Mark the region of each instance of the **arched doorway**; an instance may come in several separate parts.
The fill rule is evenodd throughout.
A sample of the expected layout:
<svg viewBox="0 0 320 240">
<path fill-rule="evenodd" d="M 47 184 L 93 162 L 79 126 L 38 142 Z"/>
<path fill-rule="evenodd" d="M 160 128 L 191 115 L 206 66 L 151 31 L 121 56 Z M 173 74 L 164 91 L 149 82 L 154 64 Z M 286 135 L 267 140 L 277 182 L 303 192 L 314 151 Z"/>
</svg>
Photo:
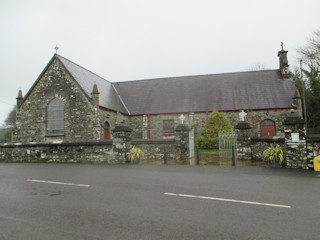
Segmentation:
<svg viewBox="0 0 320 240">
<path fill-rule="evenodd" d="M 104 139 L 110 139 L 110 126 L 108 122 L 106 121 L 104 124 Z"/>
</svg>

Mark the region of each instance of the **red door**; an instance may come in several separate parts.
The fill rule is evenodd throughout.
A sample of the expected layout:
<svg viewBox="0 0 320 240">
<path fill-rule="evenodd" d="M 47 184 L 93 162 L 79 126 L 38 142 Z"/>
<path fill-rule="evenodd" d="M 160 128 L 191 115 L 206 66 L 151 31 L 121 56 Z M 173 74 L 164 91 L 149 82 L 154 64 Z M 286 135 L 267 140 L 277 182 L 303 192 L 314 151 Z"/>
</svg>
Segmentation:
<svg viewBox="0 0 320 240">
<path fill-rule="evenodd" d="M 109 127 L 105 127 L 104 130 L 104 139 L 109 139 L 110 138 L 109 133 Z"/>
<path fill-rule="evenodd" d="M 276 125 L 261 125 L 261 136 L 274 136 L 276 135 L 275 126 Z"/>
</svg>

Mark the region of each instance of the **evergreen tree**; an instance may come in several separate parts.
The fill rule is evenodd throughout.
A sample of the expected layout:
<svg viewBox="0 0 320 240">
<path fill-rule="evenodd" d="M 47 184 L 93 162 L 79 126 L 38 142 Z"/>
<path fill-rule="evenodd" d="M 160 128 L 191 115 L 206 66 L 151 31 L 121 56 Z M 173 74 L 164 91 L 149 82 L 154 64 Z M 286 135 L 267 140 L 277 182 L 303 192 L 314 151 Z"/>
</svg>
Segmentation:
<svg viewBox="0 0 320 240">
<path fill-rule="evenodd" d="M 308 133 L 320 133 L 320 76 L 320 29 L 319 31 L 314 32 L 313 36 L 307 39 L 307 45 L 304 46 L 298 49 L 300 56 L 303 61 L 305 67 L 302 69 L 303 75 L 305 93 L 307 114 L 307 119 Z M 302 86 L 301 75 L 300 70 L 296 69 L 293 74 L 293 78 L 302 96 Z"/>
<path fill-rule="evenodd" d="M 210 115 L 209 119 L 208 120 L 204 126 L 199 132 L 199 136 L 196 139 L 196 144 L 198 144 L 200 148 L 205 149 L 217 149 L 219 146 L 219 131 L 225 130 L 230 132 L 233 128 L 226 118 L 224 114 L 214 110 Z"/>
</svg>

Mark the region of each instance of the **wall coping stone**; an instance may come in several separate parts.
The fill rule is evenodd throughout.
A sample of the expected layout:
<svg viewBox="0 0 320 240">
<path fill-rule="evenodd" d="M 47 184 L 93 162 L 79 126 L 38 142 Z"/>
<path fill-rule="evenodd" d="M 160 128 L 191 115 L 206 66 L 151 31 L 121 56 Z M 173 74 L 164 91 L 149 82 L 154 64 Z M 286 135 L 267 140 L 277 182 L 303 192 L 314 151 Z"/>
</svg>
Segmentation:
<svg viewBox="0 0 320 240">
<path fill-rule="evenodd" d="M 170 144 L 176 141 L 174 140 L 176 139 L 133 139 L 131 143 L 134 145 L 141 144 Z"/>
<path fill-rule="evenodd" d="M 190 128 L 185 124 L 181 124 L 177 125 L 177 127 L 175 129 L 175 131 L 185 131 L 189 132 L 190 130 Z"/>
<path fill-rule="evenodd" d="M 306 140 L 309 141 L 320 141 L 320 134 L 310 134 L 306 136 Z"/>
<path fill-rule="evenodd" d="M 242 121 L 238 122 L 238 123 L 235 127 L 235 129 L 251 129 L 252 127 L 251 126 L 248 122 L 244 121 Z"/>
<path fill-rule="evenodd" d="M 250 141 L 257 142 L 268 142 L 281 143 L 285 143 L 285 138 L 275 137 L 254 137 L 250 139 L 252 140 Z"/>
<path fill-rule="evenodd" d="M 116 132 L 132 132 L 132 130 L 128 125 L 124 124 L 116 124 L 115 128 L 111 131 Z"/>
<path fill-rule="evenodd" d="M 288 117 L 284 120 L 283 125 L 292 125 L 301 124 L 305 124 L 304 118 L 303 120 L 302 118 L 295 116 L 291 117 Z"/>
<path fill-rule="evenodd" d="M 18 143 L 12 144 L 14 143 L 6 144 L 0 144 L 0 148 L 6 148 L 25 147 L 41 147 L 60 146 L 94 146 L 107 145 L 111 145 L 113 144 L 113 140 L 105 140 L 103 141 L 82 142 L 70 142 L 52 143 Z"/>
</svg>

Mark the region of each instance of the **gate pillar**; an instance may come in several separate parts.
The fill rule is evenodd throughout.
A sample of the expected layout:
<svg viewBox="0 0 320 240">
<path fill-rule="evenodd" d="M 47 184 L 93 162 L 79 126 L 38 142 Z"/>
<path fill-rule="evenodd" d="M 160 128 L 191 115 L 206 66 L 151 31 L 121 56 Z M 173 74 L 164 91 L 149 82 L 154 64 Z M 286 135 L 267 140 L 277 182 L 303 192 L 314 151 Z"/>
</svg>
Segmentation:
<svg viewBox="0 0 320 240">
<path fill-rule="evenodd" d="M 131 129 L 129 126 L 122 124 L 117 124 L 113 130 L 113 136 L 114 136 L 113 140 L 113 144 L 114 158 L 117 163 L 125 163 L 126 161 L 126 154 L 129 150 L 131 147 Z"/>
<path fill-rule="evenodd" d="M 299 115 L 291 114 L 294 116 L 287 117 L 283 123 L 285 135 L 285 142 L 287 150 L 287 168 L 299 168 L 308 169 L 307 156 L 306 135 L 306 131 L 305 122 Z"/>
<path fill-rule="evenodd" d="M 238 160 L 250 160 L 252 159 L 251 154 L 251 129 L 252 127 L 251 126 L 248 122 L 244 121 L 240 121 L 235 127 L 235 128 L 237 132 L 237 146 Z"/>
<path fill-rule="evenodd" d="M 175 135 L 175 139 L 177 143 L 177 147 L 176 158 L 180 160 L 189 160 L 189 131 L 190 131 L 189 127 L 185 124 L 179 124 L 175 129 L 176 134 Z"/>
</svg>

